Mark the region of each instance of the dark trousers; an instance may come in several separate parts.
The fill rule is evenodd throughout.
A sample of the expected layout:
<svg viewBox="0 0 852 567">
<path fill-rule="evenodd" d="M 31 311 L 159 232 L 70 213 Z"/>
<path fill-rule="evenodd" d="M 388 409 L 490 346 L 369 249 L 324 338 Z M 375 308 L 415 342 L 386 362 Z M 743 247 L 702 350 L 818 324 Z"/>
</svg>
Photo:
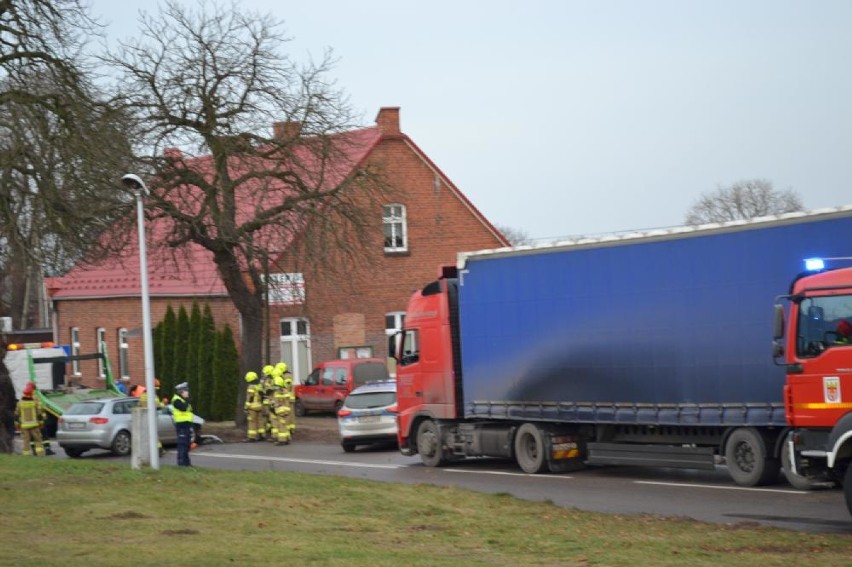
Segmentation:
<svg viewBox="0 0 852 567">
<path fill-rule="evenodd" d="M 177 436 L 177 466 L 191 466 L 189 455 L 191 441 L 192 439 L 192 424 L 189 422 L 181 422 L 175 424 Z"/>
</svg>

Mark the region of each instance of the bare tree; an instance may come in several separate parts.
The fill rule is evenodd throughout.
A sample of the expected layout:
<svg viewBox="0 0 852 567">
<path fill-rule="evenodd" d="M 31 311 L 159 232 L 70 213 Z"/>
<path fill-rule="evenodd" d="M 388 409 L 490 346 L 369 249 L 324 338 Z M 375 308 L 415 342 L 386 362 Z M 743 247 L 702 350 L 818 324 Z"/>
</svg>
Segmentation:
<svg viewBox="0 0 852 567">
<path fill-rule="evenodd" d="M 355 123 L 346 98 L 327 78 L 333 62 L 329 53 L 319 62 L 299 66 L 280 52 L 286 43 L 280 23 L 267 14 L 249 13 L 234 4 L 228 10 L 202 2 L 195 11 L 169 1 L 156 16 L 143 15 L 141 39 L 124 45 L 109 61 L 123 71 L 122 84 L 127 103 L 136 113 L 147 154 L 152 194 L 147 203 L 149 219 L 168 223 L 169 233 L 163 244 L 176 250 L 195 244 L 211 253 L 219 274 L 242 320 L 241 371 L 256 370 L 262 363 L 264 273 L 283 251 L 303 250 L 314 266 L 322 263 L 333 253 L 360 251 L 369 236 L 366 211 L 378 207 L 378 197 L 386 190 L 378 171 L 360 167 L 355 175 L 339 178 L 338 171 L 355 169 L 347 160 L 347 132 Z M 267 134 L 275 122 L 279 125 L 277 134 Z M 246 392 L 240 391 L 240 405 Z"/>
<path fill-rule="evenodd" d="M 761 216 L 799 211 L 803 209 L 802 199 L 792 189 L 782 190 L 775 190 L 771 182 L 764 179 L 741 180 L 726 187 L 719 186 L 715 191 L 702 194 L 694 205 L 689 209 L 685 218 L 685 223 L 691 225 L 749 219 Z"/>
<path fill-rule="evenodd" d="M 518 246 L 531 244 L 532 240 L 528 233 L 522 229 L 514 228 L 503 225 L 496 225 L 496 228 L 505 236 L 512 246 Z"/>
<path fill-rule="evenodd" d="M 110 204 L 123 208 L 122 200 L 115 197 L 115 182 L 107 182 L 107 170 L 115 176 L 115 151 L 127 157 L 130 148 L 123 140 L 115 112 L 96 100 L 82 52 L 86 39 L 98 31 L 98 25 L 88 15 L 82 0 L 0 0 L 0 315 L 10 311 L 18 328 L 25 328 L 32 311 L 33 289 L 39 289 L 41 269 L 58 270 L 90 247 L 94 236 L 110 218 Z M 12 450 L 6 416 L 15 404 L 14 391 L 5 368 L 0 359 L 0 452 Z"/>
</svg>

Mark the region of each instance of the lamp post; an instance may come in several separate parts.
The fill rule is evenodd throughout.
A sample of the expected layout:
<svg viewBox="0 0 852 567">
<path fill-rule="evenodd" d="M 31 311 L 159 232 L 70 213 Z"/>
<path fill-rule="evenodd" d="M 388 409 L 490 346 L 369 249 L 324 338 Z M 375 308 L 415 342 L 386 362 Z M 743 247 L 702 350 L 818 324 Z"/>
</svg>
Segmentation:
<svg viewBox="0 0 852 567">
<path fill-rule="evenodd" d="M 149 287 L 147 263 L 146 238 L 144 220 L 144 209 L 143 198 L 149 194 L 148 188 L 139 176 L 132 174 L 127 174 L 122 177 L 122 183 L 128 188 L 134 191 L 136 199 L 140 263 L 141 294 L 143 318 L 143 337 L 145 380 L 145 388 L 148 393 L 147 398 L 148 436 L 150 456 L 149 462 L 152 469 L 159 470 L 159 457 L 157 427 L 156 396 L 154 369 Z"/>
</svg>

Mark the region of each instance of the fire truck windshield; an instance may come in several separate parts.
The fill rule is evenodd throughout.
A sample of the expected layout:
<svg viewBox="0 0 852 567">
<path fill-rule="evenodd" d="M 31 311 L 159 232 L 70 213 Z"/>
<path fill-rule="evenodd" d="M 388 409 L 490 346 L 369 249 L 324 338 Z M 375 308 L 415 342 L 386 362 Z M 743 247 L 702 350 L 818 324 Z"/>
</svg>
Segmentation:
<svg viewBox="0 0 852 567">
<path fill-rule="evenodd" d="M 824 296 L 808 297 L 801 301 L 799 308 L 797 340 L 797 355 L 804 358 L 817 356 L 827 349 L 835 346 L 852 345 L 852 295 L 832 295 Z"/>
</svg>

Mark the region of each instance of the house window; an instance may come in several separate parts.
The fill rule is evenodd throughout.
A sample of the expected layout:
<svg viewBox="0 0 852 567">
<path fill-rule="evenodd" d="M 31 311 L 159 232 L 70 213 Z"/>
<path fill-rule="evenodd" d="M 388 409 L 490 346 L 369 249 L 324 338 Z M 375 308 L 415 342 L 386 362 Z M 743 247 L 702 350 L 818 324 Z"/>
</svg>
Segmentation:
<svg viewBox="0 0 852 567">
<path fill-rule="evenodd" d="M 385 252 L 396 252 L 407 251 L 407 237 L 406 210 L 404 205 L 399 204 L 383 205 L 384 246 Z"/>
<path fill-rule="evenodd" d="M 71 327 L 70 331 L 71 353 L 73 357 L 80 356 L 80 342 L 79 327 Z M 72 376 L 81 376 L 79 360 L 72 360 Z"/>
<path fill-rule="evenodd" d="M 286 318 L 280 320 L 280 346 L 281 356 L 280 360 L 286 363 L 297 385 L 303 383 L 311 369 L 310 338 L 309 322 L 305 319 L 299 318 Z"/>
<path fill-rule="evenodd" d="M 127 341 L 127 329 L 122 328 L 118 330 L 119 362 L 119 376 L 122 378 L 129 378 L 129 345 Z"/>
<path fill-rule="evenodd" d="M 106 330 L 103 328 L 96 328 L 96 338 L 97 352 L 103 355 L 105 352 Z M 98 358 L 98 377 L 101 379 L 105 379 L 106 375 L 105 363 L 103 358 Z"/>
<path fill-rule="evenodd" d="M 269 275 L 269 284 L 267 290 L 268 303 L 271 305 L 293 305 L 304 304 L 305 300 L 305 285 L 303 273 L 274 273 Z"/>
</svg>

